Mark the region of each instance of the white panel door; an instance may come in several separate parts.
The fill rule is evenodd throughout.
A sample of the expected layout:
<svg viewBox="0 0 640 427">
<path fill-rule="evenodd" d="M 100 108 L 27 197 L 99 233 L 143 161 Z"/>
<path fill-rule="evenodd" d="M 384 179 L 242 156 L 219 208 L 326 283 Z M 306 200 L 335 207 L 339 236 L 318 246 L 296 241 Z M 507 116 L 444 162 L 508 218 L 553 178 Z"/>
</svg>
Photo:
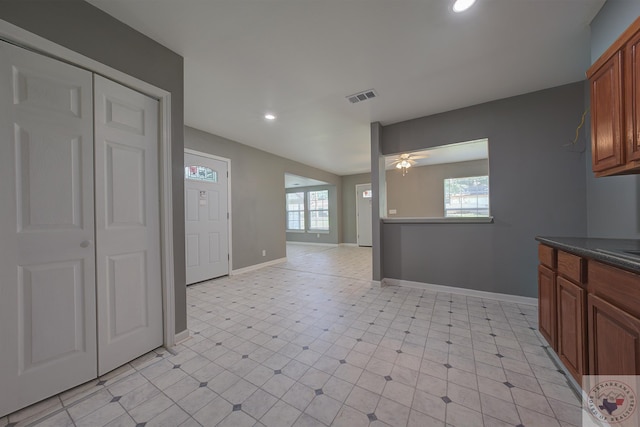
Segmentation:
<svg viewBox="0 0 640 427">
<path fill-rule="evenodd" d="M 186 283 L 190 284 L 229 274 L 228 207 L 228 191 L 227 162 L 190 153 L 185 153 L 184 159 L 185 171 L 185 215 Z"/>
<path fill-rule="evenodd" d="M 96 377 L 96 329 L 93 182 L 92 73 L 30 52 L 0 41 L 0 401 L 0 417 L 16 410 Z"/>
<path fill-rule="evenodd" d="M 163 344 L 163 332 L 160 247 L 158 148 L 158 101 L 100 76 L 94 78 L 95 115 L 96 249 L 98 331 L 98 369 L 100 376 Z"/>
<path fill-rule="evenodd" d="M 362 184 L 360 185 L 356 185 L 356 205 L 357 227 L 357 242 L 359 246 L 372 246 L 372 211 L 371 184 Z"/>
</svg>

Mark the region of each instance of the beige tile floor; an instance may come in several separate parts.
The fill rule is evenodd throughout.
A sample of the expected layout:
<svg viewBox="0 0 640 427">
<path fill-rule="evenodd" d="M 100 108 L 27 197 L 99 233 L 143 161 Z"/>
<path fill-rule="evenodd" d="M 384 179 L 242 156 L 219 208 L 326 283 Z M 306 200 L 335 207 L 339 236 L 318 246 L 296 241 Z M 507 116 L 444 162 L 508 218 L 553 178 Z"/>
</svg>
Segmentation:
<svg viewBox="0 0 640 427">
<path fill-rule="evenodd" d="M 580 426 L 580 403 L 552 362 L 535 332 L 537 312 L 533 306 L 399 287 L 380 288 L 371 284 L 371 248 L 288 245 L 288 262 L 239 275 L 190 286 L 187 292 L 190 339 L 169 350 L 160 348 L 101 378 L 0 419 L 0 425 L 71 426 L 349 426 Z"/>
</svg>

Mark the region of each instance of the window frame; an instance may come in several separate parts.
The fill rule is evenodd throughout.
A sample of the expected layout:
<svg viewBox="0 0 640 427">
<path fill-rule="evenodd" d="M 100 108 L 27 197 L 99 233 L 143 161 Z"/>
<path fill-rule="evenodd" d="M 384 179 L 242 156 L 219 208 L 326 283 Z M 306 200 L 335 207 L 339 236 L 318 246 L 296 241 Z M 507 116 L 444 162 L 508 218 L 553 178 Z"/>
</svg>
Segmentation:
<svg viewBox="0 0 640 427">
<path fill-rule="evenodd" d="M 470 176 L 454 177 L 443 178 L 443 185 L 444 195 L 443 202 L 443 210 L 444 218 L 486 218 L 491 216 L 491 212 L 489 175 Z M 448 193 L 451 199 L 450 193 L 447 188 L 448 187 L 448 183 L 454 180 L 470 180 L 472 179 L 480 179 L 486 182 L 487 191 L 484 193 L 469 194 L 470 197 L 475 197 L 476 203 L 476 208 L 463 208 L 461 203 L 460 208 L 457 208 L 458 211 L 471 211 L 475 210 L 476 214 L 475 215 L 471 214 L 466 215 L 462 214 L 456 215 L 448 215 L 449 210 L 455 210 L 447 207 Z M 485 211 L 485 208 L 480 208 L 478 202 L 481 196 L 485 196 L 486 193 L 486 214 L 480 214 L 480 210 Z M 459 197 L 465 197 L 465 194 L 460 194 Z"/>
<path fill-rule="evenodd" d="M 308 200 L 307 199 L 308 215 L 309 220 L 308 223 L 307 231 L 312 232 L 330 232 L 329 189 L 323 189 L 321 190 L 307 190 L 306 193 Z M 319 213 L 326 212 L 326 228 L 322 227 L 314 227 L 313 224 L 314 219 L 312 217 L 314 213 L 321 214 Z M 326 193 L 326 197 L 314 200 L 312 200 L 311 193 Z M 319 207 L 312 208 L 312 201 L 319 202 L 323 202 L 321 203 L 327 207 L 317 208 Z M 325 222 L 325 219 L 315 218 L 315 221 Z"/>
<path fill-rule="evenodd" d="M 285 198 L 286 225 L 286 232 L 306 232 L 306 191 L 296 191 L 294 192 L 287 192 Z M 289 195 L 302 195 L 302 203 L 298 203 L 297 205 L 300 209 L 290 209 Z M 301 225 L 301 228 L 290 228 L 290 213 L 298 213 L 298 221 Z"/>
<path fill-rule="evenodd" d="M 287 190 L 285 194 L 285 225 L 287 233 L 304 233 L 327 234 L 331 233 L 332 228 L 331 213 L 331 192 L 329 188 L 320 188 L 308 187 L 306 188 L 301 188 L 290 191 Z M 304 194 L 304 210 L 289 210 L 289 194 L 300 194 Z M 290 228 L 290 223 L 289 214 L 295 212 L 302 213 L 303 224 L 303 228 Z M 314 209 L 311 209 L 312 202 L 310 194 L 321 192 L 326 193 L 326 199 L 318 199 L 324 202 L 320 208 L 314 205 Z M 326 228 L 313 227 L 312 223 L 318 220 L 322 222 L 326 222 Z M 326 216 L 326 220 L 323 218 L 311 218 L 318 213 L 324 213 Z"/>
</svg>

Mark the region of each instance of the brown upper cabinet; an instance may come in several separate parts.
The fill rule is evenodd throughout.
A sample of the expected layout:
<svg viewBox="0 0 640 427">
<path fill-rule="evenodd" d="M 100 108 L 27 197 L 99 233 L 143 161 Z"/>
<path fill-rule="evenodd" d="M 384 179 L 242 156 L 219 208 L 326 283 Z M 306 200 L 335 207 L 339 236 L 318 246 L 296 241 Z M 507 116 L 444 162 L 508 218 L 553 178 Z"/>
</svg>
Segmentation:
<svg viewBox="0 0 640 427">
<path fill-rule="evenodd" d="M 638 18 L 603 54 L 586 72 L 590 83 L 591 93 L 592 166 L 596 177 L 640 173 L 640 51 L 640 18 Z"/>
</svg>

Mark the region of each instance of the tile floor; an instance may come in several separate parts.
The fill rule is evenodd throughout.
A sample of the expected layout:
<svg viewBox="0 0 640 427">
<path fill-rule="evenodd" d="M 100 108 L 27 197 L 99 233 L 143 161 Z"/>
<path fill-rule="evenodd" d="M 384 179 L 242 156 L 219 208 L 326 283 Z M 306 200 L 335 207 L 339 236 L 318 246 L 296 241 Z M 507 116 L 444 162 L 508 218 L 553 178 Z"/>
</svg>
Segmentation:
<svg viewBox="0 0 640 427">
<path fill-rule="evenodd" d="M 190 339 L 171 349 L 158 349 L 101 378 L 0 419 L 0 426 L 28 425 L 49 426 L 328 426 L 565 426 L 580 425 L 580 403 L 547 355 L 536 333 L 536 308 L 531 306 L 400 287 L 382 288 L 370 285 L 370 248 L 289 245 L 287 263 L 188 287 L 187 295 Z"/>
</svg>

